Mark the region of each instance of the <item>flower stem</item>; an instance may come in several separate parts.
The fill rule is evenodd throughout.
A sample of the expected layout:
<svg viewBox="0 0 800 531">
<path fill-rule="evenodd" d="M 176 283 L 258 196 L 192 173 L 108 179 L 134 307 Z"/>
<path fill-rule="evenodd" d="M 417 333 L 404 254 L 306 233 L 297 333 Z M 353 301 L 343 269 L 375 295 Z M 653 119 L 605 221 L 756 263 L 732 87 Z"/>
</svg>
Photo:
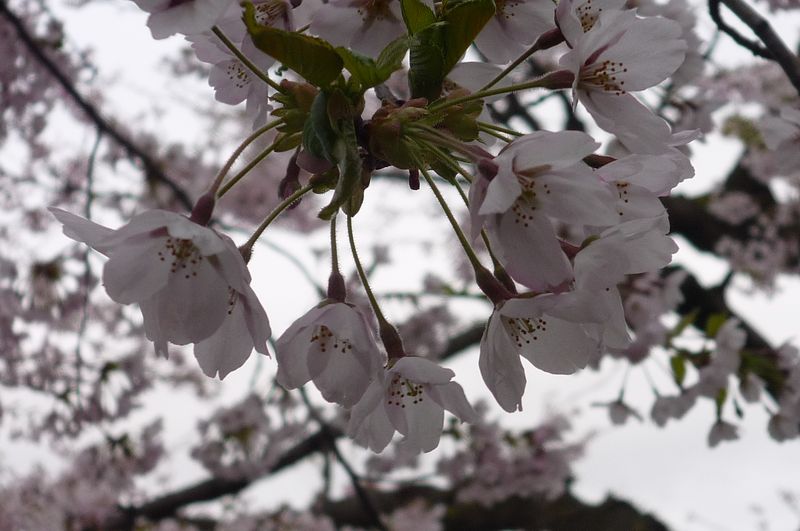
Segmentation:
<svg viewBox="0 0 800 531">
<path fill-rule="evenodd" d="M 261 79 L 278 92 L 283 92 L 279 84 L 274 81 L 243 54 L 239 49 L 217 26 L 213 26 L 212 31 L 233 54 L 255 75 Z"/>
<path fill-rule="evenodd" d="M 286 137 L 284 136 L 279 136 L 275 141 L 257 156 L 233 177 L 222 186 L 220 188 L 217 194 L 217 198 L 221 198 L 223 196 L 248 173 L 265 158 L 276 149 L 278 143 L 283 141 Z"/>
<path fill-rule="evenodd" d="M 403 347 L 402 340 L 394 326 L 389 323 L 382 312 L 378 302 L 371 288 L 366 274 L 358 255 L 354 238 L 354 233 L 352 225 L 352 217 L 348 215 L 347 222 L 348 236 L 352 255 L 360 279 L 379 324 L 379 333 L 390 360 L 399 358 L 406 355 Z"/>
<path fill-rule="evenodd" d="M 550 48 L 558 44 L 565 39 L 560 29 L 556 29 L 550 30 L 539 36 L 531 46 L 494 78 L 481 89 L 481 91 L 489 89 L 504 78 L 518 66 L 526 60 L 537 51 Z"/>
<path fill-rule="evenodd" d="M 445 100 L 440 103 L 432 105 L 429 110 L 432 112 L 437 112 L 449 107 L 492 96 L 497 95 L 535 88 L 543 88 L 558 89 L 567 88 L 571 85 L 574 75 L 570 72 L 563 70 L 548 73 L 530 81 L 498 88 L 482 90 L 462 97 L 449 100 Z"/>
<path fill-rule="evenodd" d="M 216 176 L 212 184 L 209 188 L 208 193 L 215 195 L 221 184 L 224 178 L 230 170 L 234 163 L 245 149 L 260 136 L 283 123 L 283 119 L 278 119 L 267 124 L 255 131 L 242 142 L 231 155 Z"/>
<path fill-rule="evenodd" d="M 484 269 L 481 263 L 458 223 L 436 184 L 428 172 L 424 167 L 420 167 L 421 172 L 440 204 L 466 254 L 472 265 L 475 270 Z"/>
<path fill-rule="evenodd" d="M 307 184 L 293 193 L 276 206 L 259 226 L 243 246 L 242 249 L 248 252 L 251 251 L 253 246 L 267 227 L 285 210 L 313 188 L 312 184 Z"/>
<path fill-rule="evenodd" d="M 331 271 L 328 282 L 327 294 L 328 298 L 342 302 L 346 300 L 346 287 L 344 279 L 340 272 L 339 266 L 337 241 L 336 234 L 336 223 L 337 215 L 335 214 L 331 217 L 330 228 L 331 265 Z"/>
</svg>

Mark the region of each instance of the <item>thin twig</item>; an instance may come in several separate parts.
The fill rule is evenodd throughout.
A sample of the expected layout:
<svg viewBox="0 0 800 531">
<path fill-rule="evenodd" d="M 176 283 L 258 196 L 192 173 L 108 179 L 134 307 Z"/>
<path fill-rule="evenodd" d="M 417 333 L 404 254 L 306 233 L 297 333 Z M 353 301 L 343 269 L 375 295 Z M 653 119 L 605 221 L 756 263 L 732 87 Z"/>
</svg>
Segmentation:
<svg viewBox="0 0 800 531">
<path fill-rule="evenodd" d="M 148 179 L 154 180 L 163 184 L 170 189 L 175 197 L 187 210 L 191 210 L 193 203 L 185 190 L 164 173 L 155 160 L 126 136 L 100 115 L 99 111 L 80 94 L 72 83 L 61 71 L 55 63 L 38 45 L 33 35 L 29 32 L 20 18 L 10 11 L 5 1 L 0 1 L 0 13 L 14 27 L 22 41 L 36 60 L 52 75 L 67 94 L 95 125 L 102 133 L 107 135 L 122 147 L 130 157 L 137 159 L 142 163 Z"/>
<path fill-rule="evenodd" d="M 80 402 L 80 389 L 82 382 L 82 373 L 83 361 L 81 349 L 82 342 L 87 323 L 88 306 L 90 290 L 91 276 L 91 267 L 89 261 L 90 248 L 87 245 L 84 249 L 82 259 L 84 266 L 84 273 L 82 281 L 83 287 L 82 310 L 82 314 L 77 335 L 75 354 L 75 361 L 76 377 L 75 387 L 77 402 L 79 410 L 81 409 Z M 97 153 L 103 134 L 100 128 L 96 128 L 96 137 L 88 158 L 86 176 L 86 185 L 84 215 L 86 219 L 91 219 L 91 208 L 94 200 L 93 185 L 94 170 Z"/>
<path fill-rule="evenodd" d="M 718 27 L 740 45 L 751 51 L 755 55 L 774 61 L 781 67 L 791 83 L 800 95 L 800 59 L 786 45 L 774 30 L 767 20 L 742 0 L 709 0 L 709 13 Z M 719 3 L 723 4 L 754 32 L 764 46 L 754 40 L 748 39 L 729 26 L 722 20 L 719 9 Z"/>
<path fill-rule="evenodd" d="M 329 444 L 331 451 L 344 469 L 348 476 L 359 500 L 364 509 L 373 521 L 374 525 L 381 530 L 386 530 L 385 525 L 381 522 L 380 514 L 369 495 L 361 484 L 361 479 L 349 463 L 340 452 L 336 444 L 336 437 L 330 430 L 328 423 L 319 415 L 314 407 L 309 400 L 304 388 L 302 386 L 299 390 L 302 399 L 308 410 L 309 414 L 321 427 L 321 431 L 329 436 Z"/>
</svg>

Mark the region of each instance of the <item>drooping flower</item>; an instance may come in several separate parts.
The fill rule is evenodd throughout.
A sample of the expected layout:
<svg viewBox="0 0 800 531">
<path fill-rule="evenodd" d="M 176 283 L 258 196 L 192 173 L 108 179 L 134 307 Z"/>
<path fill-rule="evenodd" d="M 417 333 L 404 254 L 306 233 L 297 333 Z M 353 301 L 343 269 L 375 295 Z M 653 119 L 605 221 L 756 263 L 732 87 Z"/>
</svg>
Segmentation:
<svg viewBox="0 0 800 531">
<path fill-rule="evenodd" d="M 573 97 L 575 105 L 580 100 L 600 127 L 617 136 L 627 149 L 637 153 L 662 153 L 672 146 L 684 144 L 697 136 L 695 131 L 673 134 L 668 124 L 637 100 L 630 92 L 640 91 L 656 85 L 672 74 L 683 62 L 687 45 L 681 38 L 682 31 L 679 25 L 673 21 L 657 17 L 639 18 L 633 10 L 600 12 L 588 25 L 579 22 L 577 13 L 568 7 L 571 2 L 562 2 L 557 9 L 557 20 L 571 50 L 560 58 L 560 64 L 574 74 Z"/>
<path fill-rule="evenodd" d="M 595 328 L 597 334 L 608 348 L 625 349 L 630 343 L 621 297 L 617 285 L 623 281 L 626 275 L 656 271 L 669 264 L 672 254 L 678 250 L 673 240 L 666 234 L 669 228 L 666 217 L 656 217 L 636 220 L 622 223 L 601 233 L 599 238 L 590 243 L 578 252 L 574 260 L 576 288 L 590 293 L 594 304 L 602 308 L 602 313 L 605 317 L 602 326 Z"/>
<path fill-rule="evenodd" d="M 265 353 L 269 327 L 264 311 L 249 285 L 251 279 L 243 259 L 232 240 L 177 213 L 160 210 L 147 211 L 137 215 L 121 228 L 113 230 L 57 208 L 49 209 L 64 226 L 64 232 L 68 237 L 87 244 L 110 258 L 104 266 L 103 283 L 111 299 L 122 304 L 138 303 L 141 308 L 147 337 L 155 343 L 157 353 L 166 357 L 168 342 L 180 345 L 211 341 L 200 348 L 198 357 L 205 372 L 213 374 L 218 370 L 221 377 L 241 363 L 222 359 L 226 354 L 213 350 L 230 345 L 230 329 L 219 329 L 224 326 L 240 331 L 246 328 L 257 351 Z M 243 340 L 239 339 L 235 346 L 237 360 L 242 357 Z"/>
<path fill-rule="evenodd" d="M 549 0 L 500 0 L 495 2 L 496 7 L 494 16 L 488 21 L 475 40 L 475 44 L 490 62 L 500 64 L 509 62 L 521 55 L 529 45 L 533 43 L 541 34 L 555 27 L 554 18 L 554 4 Z"/>
<path fill-rule="evenodd" d="M 311 29 L 324 39 L 335 45 L 346 46 L 359 53 L 375 58 L 388 43 L 404 34 L 406 30 L 403 21 L 399 0 L 332 0 L 321 5 L 312 16 Z"/>
<path fill-rule="evenodd" d="M 404 451 L 411 453 L 430 452 L 438 446 L 442 430 L 445 408 L 464 422 L 474 422 L 478 416 L 465 397 L 463 389 L 458 383 L 451 381 L 455 373 L 424 358 L 407 356 L 399 359 L 385 371 L 380 372 L 367 389 L 360 401 L 352 408 L 347 433 L 355 442 L 379 453 L 389 444 L 395 431 L 405 436 L 402 443 Z"/>
<path fill-rule="evenodd" d="M 370 382 L 382 368 L 383 362 L 373 334 L 364 316 L 357 308 L 342 302 L 325 301 L 294 322 L 276 342 L 276 358 L 278 363 L 277 382 L 288 389 L 298 388 L 312 379 L 326 400 L 337 403 L 345 407 L 351 407 L 359 401 Z"/>
<path fill-rule="evenodd" d="M 534 290 L 541 291 L 559 286 L 572 279 L 572 268 L 560 245 L 551 218 L 580 225 L 610 226 L 617 223 L 618 215 L 613 211 L 614 195 L 599 180 L 582 160 L 599 146 L 588 134 L 572 131 L 555 133 L 540 131 L 519 138 L 505 147 L 490 163 L 495 171 L 494 175 L 486 175 L 483 171 L 470 188 L 470 208 L 473 238 L 477 237 L 481 227 L 486 226 L 496 254 L 512 278 Z"/>
<path fill-rule="evenodd" d="M 481 341 L 479 366 L 485 383 L 502 408 L 510 412 L 521 409 L 521 398 L 525 390 L 526 380 L 520 357 L 524 357 L 538 369 L 554 374 L 571 374 L 583 368 L 600 354 L 601 342 L 586 331 L 586 325 L 601 323 L 605 319 L 592 299 L 577 291 L 557 295 L 547 294 L 529 298 L 519 298 L 511 299 L 497 305 L 488 322 Z"/>
<path fill-rule="evenodd" d="M 147 23 L 154 39 L 162 39 L 178 33 L 189 35 L 201 33 L 210 29 L 219 19 L 223 14 L 229 3 L 227 0 L 133 0 L 139 8 L 150 13 Z"/>
</svg>

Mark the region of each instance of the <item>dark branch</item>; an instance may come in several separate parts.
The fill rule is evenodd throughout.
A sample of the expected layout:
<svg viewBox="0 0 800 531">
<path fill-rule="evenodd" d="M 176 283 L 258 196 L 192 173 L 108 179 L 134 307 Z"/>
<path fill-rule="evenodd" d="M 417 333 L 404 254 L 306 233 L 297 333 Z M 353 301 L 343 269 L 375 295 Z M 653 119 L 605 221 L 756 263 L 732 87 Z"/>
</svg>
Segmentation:
<svg viewBox="0 0 800 531">
<path fill-rule="evenodd" d="M 800 95 L 800 59 L 793 53 L 789 49 L 767 21 L 743 0 L 709 0 L 709 12 L 712 19 L 721 31 L 729 35 L 736 43 L 752 52 L 754 55 L 777 62 Z M 746 38 L 722 19 L 720 11 L 720 3 L 724 4 L 743 22 L 751 29 L 761 42 Z"/>
<path fill-rule="evenodd" d="M 640 512 L 630 503 L 610 497 L 598 505 L 586 504 L 568 493 L 554 500 L 547 500 L 540 497 L 513 497 L 488 507 L 482 504 L 458 502 L 453 491 L 415 485 L 401 488 L 391 492 L 372 491 L 373 495 L 383 513 L 389 513 L 416 500 L 424 501 L 428 506 L 443 505 L 448 508 L 443 519 L 444 530 L 471 531 L 488 531 L 504 529 L 515 529 L 565 531 L 584 529 L 607 529 L 653 531 L 667 531 L 666 526 L 651 515 Z M 349 498 L 341 501 L 324 503 L 321 512 L 333 519 L 337 526 L 365 526 L 369 524 L 368 516 L 355 499 Z"/>
<path fill-rule="evenodd" d="M 187 210 L 191 210 L 193 203 L 186 192 L 181 187 L 165 174 L 156 161 L 147 153 L 134 144 L 131 140 L 100 115 L 99 111 L 82 96 L 54 62 L 38 45 L 35 39 L 27 29 L 21 19 L 11 12 L 4 0 L 0 4 L 0 13 L 15 29 L 20 38 L 35 59 L 54 77 L 65 92 L 95 125 L 100 132 L 107 135 L 126 150 L 129 156 L 139 160 L 144 168 L 147 178 L 161 183 L 170 189 L 176 198 Z"/>
</svg>

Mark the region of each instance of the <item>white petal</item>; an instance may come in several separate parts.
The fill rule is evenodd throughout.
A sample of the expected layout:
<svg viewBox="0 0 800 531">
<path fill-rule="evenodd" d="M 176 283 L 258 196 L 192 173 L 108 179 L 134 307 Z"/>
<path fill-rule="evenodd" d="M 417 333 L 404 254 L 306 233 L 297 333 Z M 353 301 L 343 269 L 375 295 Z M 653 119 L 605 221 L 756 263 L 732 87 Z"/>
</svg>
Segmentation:
<svg viewBox="0 0 800 531">
<path fill-rule="evenodd" d="M 407 356 L 398 360 L 388 372 L 388 377 L 395 373 L 399 374 L 415 383 L 422 384 L 444 384 L 450 381 L 454 376 L 453 370 L 444 368 L 433 362 L 424 358 L 412 356 Z"/>
<path fill-rule="evenodd" d="M 600 147 L 600 143 L 596 142 L 592 137 L 585 133 L 577 131 L 564 131 L 558 132 L 538 131 L 516 139 L 503 150 L 503 155 L 514 155 L 514 171 L 522 173 L 526 170 L 543 166 L 547 166 L 552 170 L 571 166 L 580 161 Z"/>
<path fill-rule="evenodd" d="M 71 213 L 59 208 L 53 207 L 48 207 L 49 210 L 63 226 L 63 231 L 66 236 L 72 239 L 86 244 L 105 255 L 110 254 L 111 248 L 103 245 L 103 241 L 115 232 L 113 230 Z"/>
<path fill-rule="evenodd" d="M 521 409 L 521 398 L 524 392 L 526 384 L 526 376 L 517 349 L 501 325 L 499 314 L 493 313 L 481 340 L 479 366 L 484 382 L 501 407 L 510 413 Z"/>
<path fill-rule="evenodd" d="M 159 256 L 159 252 L 164 252 L 165 238 L 150 238 L 138 239 L 132 238 L 116 247 L 112 255 L 104 267 L 103 282 L 109 295 L 113 300 L 122 304 L 129 304 L 147 299 L 160 290 L 167 284 L 170 272 L 170 261 L 163 256 Z"/>
<path fill-rule="evenodd" d="M 227 284 L 205 260 L 193 266 L 187 265 L 186 269 L 179 267 L 174 273 L 170 273 L 169 281 L 157 295 L 158 305 L 158 318 L 162 321 L 162 325 L 168 336 L 170 342 L 181 345 L 196 342 L 211 336 L 222 323 L 227 313 L 231 295 Z"/>
<path fill-rule="evenodd" d="M 218 373 L 221 381 L 226 375 L 242 366 L 250 355 L 253 349 L 253 341 L 246 325 L 244 307 L 240 300 L 234 305 L 230 314 L 226 316 L 221 326 L 208 338 L 195 344 L 194 353 L 204 373 L 213 379 Z"/>
<path fill-rule="evenodd" d="M 467 399 L 463 389 L 457 382 L 450 382 L 443 385 L 427 385 L 428 397 L 443 408 L 451 412 L 461 420 L 465 422 L 476 422 L 479 417 Z"/>
<path fill-rule="evenodd" d="M 530 219 L 519 222 L 513 212 L 500 216 L 496 227 L 490 225 L 490 233 L 493 237 L 493 242 L 496 253 L 510 275 L 516 280 L 533 290 L 539 291 L 558 286 L 572 279 L 572 268 L 566 256 L 559 245 L 555 232 L 549 220 L 541 211 L 528 211 Z"/>
</svg>

